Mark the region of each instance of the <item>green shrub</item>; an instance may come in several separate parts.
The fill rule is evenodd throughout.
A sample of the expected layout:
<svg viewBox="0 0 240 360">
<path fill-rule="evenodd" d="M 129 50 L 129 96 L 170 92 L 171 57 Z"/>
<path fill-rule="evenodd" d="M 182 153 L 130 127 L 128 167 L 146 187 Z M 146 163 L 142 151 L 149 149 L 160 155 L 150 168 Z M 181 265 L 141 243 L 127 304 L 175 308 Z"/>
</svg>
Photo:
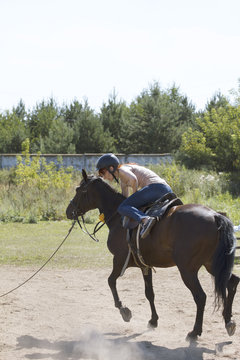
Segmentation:
<svg viewBox="0 0 240 360">
<path fill-rule="evenodd" d="M 48 164 L 44 158 L 41 158 L 39 154 L 31 160 L 29 152 L 29 138 L 22 144 L 23 154 L 17 158 L 17 165 L 15 169 L 8 171 L 4 170 L 0 171 L 0 221 L 9 221 L 35 223 L 39 220 L 59 220 L 65 218 L 65 214 L 66 202 L 71 198 L 70 194 L 73 184 L 73 168 L 64 169 L 59 158 L 58 166 L 52 162 Z"/>
<path fill-rule="evenodd" d="M 16 181 L 17 185 L 23 185 L 27 184 L 41 190 L 42 189 L 48 189 L 51 187 L 55 187 L 61 189 L 65 189 L 71 186 L 73 168 L 69 167 L 65 169 L 62 167 L 58 168 L 54 162 L 47 163 L 45 158 L 41 158 L 39 153 L 32 159 L 30 159 L 29 148 L 30 143 L 28 138 L 23 142 L 23 156 L 17 156 L 17 166 L 15 171 Z"/>
<path fill-rule="evenodd" d="M 0 222 L 16 222 L 33 223 L 44 220 L 59 220 L 66 219 L 65 211 L 71 198 L 75 195 L 75 187 L 80 184 L 81 176 L 79 172 L 70 172 L 66 171 L 67 181 L 57 181 L 62 187 L 56 186 L 55 180 L 58 179 L 59 174 L 66 173 L 63 167 L 58 174 L 56 169 L 53 170 L 54 176 L 46 179 L 48 173 L 40 170 L 33 171 L 27 176 L 28 171 L 27 166 L 37 169 L 36 163 L 32 165 L 21 162 L 21 166 L 18 175 L 18 182 L 13 175 L 13 171 L 0 170 Z M 240 223 L 240 207 L 239 192 L 240 185 L 238 176 L 232 174 L 201 170 L 190 170 L 174 162 L 173 164 L 162 164 L 148 166 L 167 181 L 177 195 L 181 198 L 184 203 L 200 203 L 208 206 L 218 211 L 226 212 L 236 225 Z M 98 210 L 87 212 L 85 219 L 86 223 L 92 224 L 98 222 Z M 120 192 L 120 187 L 116 184 L 111 184 L 118 189 Z M 50 182 L 49 178 L 54 178 L 54 180 Z M 25 176 L 30 181 L 25 181 Z"/>
<path fill-rule="evenodd" d="M 187 168 L 174 162 L 170 165 L 165 165 L 163 164 L 150 166 L 150 168 L 156 172 L 159 176 L 165 179 L 172 189 L 179 197 L 184 196 L 194 197 L 194 196 L 206 198 L 217 195 L 226 190 L 225 181 L 226 183 L 226 178 L 221 174 L 219 174 L 213 171 L 212 172 L 208 171 L 192 170 L 187 169 Z"/>
<path fill-rule="evenodd" d="M 218 173 L 214 171 L 200 170 L 192 170 L 188 169 L 183 166 L 176 163 L 166 165 L 162 164 L 149 166 L 151 169 L 155 171 L 158 175 L 166 180 L 172 188 L 176 195 L 180 197 L 183 203 L 199 203 L 210 207 L 217 211 L 226 212 L 235 225 L 240 223 L 240 200 L 239 196 L 235 197 L 237 189 L 239 195 L 240 183 L 239 177 L 233 176 L 233 174 L 225 173 Z M 230 192 L 233 190 L 234 188 L 234 192 Z"/>
</svg>

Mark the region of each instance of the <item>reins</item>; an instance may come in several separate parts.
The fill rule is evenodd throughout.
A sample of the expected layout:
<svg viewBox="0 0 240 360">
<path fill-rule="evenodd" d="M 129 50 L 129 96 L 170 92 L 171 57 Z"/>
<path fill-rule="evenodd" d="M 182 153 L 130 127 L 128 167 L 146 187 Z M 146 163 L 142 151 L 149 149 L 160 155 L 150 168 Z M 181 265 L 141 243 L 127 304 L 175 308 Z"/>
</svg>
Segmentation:
<svg viewBox="0 0 240 360">
<path fill-rule="evenodd" d="M 83 215 L 81 215 L 82 223 L 83 224 L 82 226 L 80 220 L 79 222 L 79 217 L 77 216 L 76 220 L 81 230 L 86 234 L 92 239 L 96 242 L 100 242 L 99 241 L 95 236 L 96 233 L 107 223 L 117 214 L 117 211 L 115 211 L 107 220 L 101 221 L 100 221 L 96 224 L 92 233 L 89 233 L 89 232 L 85 224 L 85 221 Z"/>
<path fill-rule="evenodd" d="M 101 225 L 98 229 L 97 226 L 101 223 L 99 222 L 97 223 L 94 229 L 93 233 L 89 233 L 89 232 L 85 224 L 85 221 L 83 215 L 81 215 L 83 227 L 81 224 L 81 222 L 80 222 L 78 217 L 77 216 L 77 220 L 76 220 L 81 230 L 86 234 L 92 239 L 96 242 L 100 242 L 99 241 L 95 236 L 96 232 L 99 230 L 100 230 L 101 227 L 105 225 L 105 222 L 101 224 Z"/>
<path fill-rule="evenodd" d="M 18 289 L 24 285 L 34 277 L 44 268 L 57 252 L 64 243 L 70 234 L 75 225 L 76 221 L 75 219 L 71 226 L 68 232 L 68 233 L 63 240 L 49 258 L 38 270 L 22 283 L 17 286 L 9 291 L 1 295 L 0 294 L 0 298 L 5 296 L 13 292 Z"/>
</svg>

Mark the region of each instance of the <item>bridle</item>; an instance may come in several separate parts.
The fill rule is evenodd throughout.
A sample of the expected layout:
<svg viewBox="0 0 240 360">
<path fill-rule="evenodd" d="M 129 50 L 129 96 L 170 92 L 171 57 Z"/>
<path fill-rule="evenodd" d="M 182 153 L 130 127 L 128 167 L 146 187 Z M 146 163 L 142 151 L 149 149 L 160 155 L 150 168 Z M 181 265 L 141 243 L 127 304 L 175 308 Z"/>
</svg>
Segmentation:
<svg viewBox="0 0 240 360">
<path fill-rule="evenodd" d="M 101 221 L 98 222 L 94 228 L 94 229 L 93 233 L 90 233 L 87 228 L 83 213 L 80 213 L 78 216 L 78 209 L 79 199 L 76 206 L 73 202 L 73 199 L 71 199 L 70 203 L 73 207 L 74 208 L 72 213 L 73 217 L 73 218 L 78 224 L 81 230 L 86 234 L 92 239 L 97 242 L 99 242 L 99 241 L 95 236 L 96 232 L 100 230 L 105 224 L 105 222 L 100 225 Z M 79 219 L 79 217 L 81 217 L 82 223 L 81 225 L 81 221 Z"/>
<path fill-rule="evenodd" d="M 92 233 L 89 232 L 86 226 L 86 223 L 83 214 L 77 215 L 77 211 L 75 211 L 74 209 L 74 219 L 78 224 L 81 230 L 86 234 L 92 239 L 96 242 L 100 242 L 99 241 L 96 237 L 95 234 L 106 224 L 117 214 L 117 211 L 115 211 L 112 215 L 107 218 L 107 220 L 97 222 Z M 76 210 L 79 210 L 78 209 L 74 203 L 73 205 L 72 199 L 70 202 L 72 206 L 74 206 Z M 81 217 L 82 223 L 81 225 L 81 221 L 79 219 L 79 215 Z"/>
<path fill-rule="evenodd" d="M 89 232 L 86 226 L 86 223 L 84 217 L 85 212 L 80 212 L 79 214 L 80 197 L 80 195 L 75 204 L 71 198 L 70 202 L 71 206 L 72 205 L 73 209 L 72 214 L 73 218 L 78 224 L 81 230 L 86 234 L 92 239 L 97 242 L 99 242 L 95 235 L 104 225 L 109 223 L 115 215 L 119 214 L 117 213 L 119 212 L 115 211 L 103 221 L 102 220 L 98 222 L 97 222 L 92 233 Z M 87 183 L 81 187 L 81 183 L 80 185 L 77 189 L 76 191 L 80 190 L 82 195 L 83 193 L 86 197 L 86 200 L 89 205 L 90 203 L 88 195 L 88 185 Z M 79 219 L 79 217 L 81 217 L 82 223 Z"/>
<path fill-rule="evenodd" d="M 84 217 L 84 213 L 81 212 L 78 216 L 79 207 L 80 197 L 79 198 L 76 205 L 74 203 L 72 198 L 70 202 L 70 203 L 73 207 L 74 208 L 72 213 L 73 217 L 73 218 L 78 224 L 81 230 L 86 234 L 92 239 L 96 242 L 100 242 L 99 241 L 95 235 L 104 225 L 110 221 L 112 217 L 116 215 L 117 212 L 116 212 L 109 217 L 108 218 L 107 220 L 97 222 L 92 233 L 89 232 L 86 226 L 86 223 Z M 86 194 L 86 198 L 89 204 L 88 194 L 88 191 L 86 190 L 82 190 L 81 193 L 85 193 Z M 79 219 L 79 217 L 81 217 L 82 223 L 81 222 Z"/>
</svg>

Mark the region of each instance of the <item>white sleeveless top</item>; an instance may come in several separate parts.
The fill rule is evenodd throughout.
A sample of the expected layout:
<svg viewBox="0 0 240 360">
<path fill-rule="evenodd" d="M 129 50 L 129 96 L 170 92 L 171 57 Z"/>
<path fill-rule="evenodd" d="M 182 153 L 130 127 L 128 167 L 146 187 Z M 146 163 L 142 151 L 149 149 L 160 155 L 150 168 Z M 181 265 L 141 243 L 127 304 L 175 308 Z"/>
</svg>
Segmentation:
<svg viewBox="0 0 240 360">
<path fill-rule="evenodd" d="M 127 198 L 129 190 L 129 187 L 132 188 L 133 192 L 135 192 L 140 188 L 142 188 L 150 184 L 158 183 L 163 184 L 167 184 L 165 180 L 158 176 L 156 173 L 149 169 L 139 165 L 133 164 L 124 164 L 120 166 L 119 171 L 119 177 L 121 185 L 122 192 Z"/>
</svg>

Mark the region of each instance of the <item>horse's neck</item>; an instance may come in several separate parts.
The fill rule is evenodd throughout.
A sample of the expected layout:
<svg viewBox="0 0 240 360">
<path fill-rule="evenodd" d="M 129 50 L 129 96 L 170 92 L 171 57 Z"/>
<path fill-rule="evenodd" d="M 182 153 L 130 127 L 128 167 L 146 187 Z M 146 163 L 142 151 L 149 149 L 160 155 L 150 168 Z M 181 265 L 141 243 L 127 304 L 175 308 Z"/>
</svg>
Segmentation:
<svg viewBox="0 0 240 360">
<path fill-rule="evenodd" d="M 117 209 L 120 204 L 124 199 L 123 195 L 114 191 L 114 190 L 109 187 L 105 187 L 100 193 L 100 200 L 98 208 L 99 208 L 99 211 L 105 214 L 105 217 L 109 217 L 114 214 L 113 213 L 117 211 Z"/>
</svg>

